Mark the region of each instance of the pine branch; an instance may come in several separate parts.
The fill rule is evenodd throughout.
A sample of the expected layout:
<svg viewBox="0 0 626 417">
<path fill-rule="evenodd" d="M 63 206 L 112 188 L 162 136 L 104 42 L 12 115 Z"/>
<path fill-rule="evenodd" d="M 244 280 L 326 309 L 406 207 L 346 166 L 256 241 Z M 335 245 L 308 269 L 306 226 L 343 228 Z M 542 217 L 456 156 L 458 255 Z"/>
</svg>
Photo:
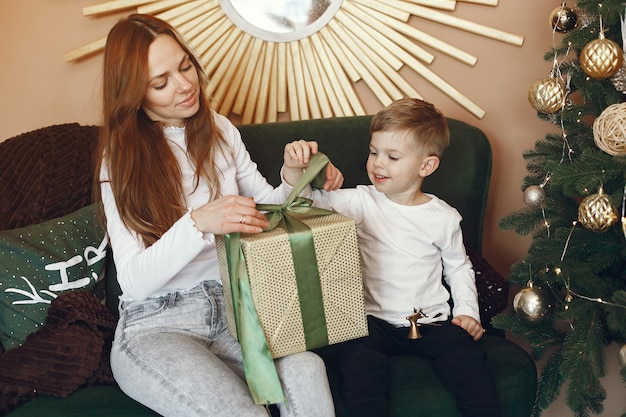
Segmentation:
<svg viewBox="0 0 626 417">
<path fill-rule="evenodd" d="M 624 174 L 621 166 L 615 164 L 613 157 L 603 152 L 596 150 L 585 148 L 573 164 L 561 164 L 558 169 L 554 169 L 551 180 L 562 187 L 564 194 L 569 197 L 575 198 L 579 196 L 592 193 L 596 193 L 602 184 L 607 192 L 607 193 L 614 192 L 616 188 L 622 191 L 623 178 Z M 614 206 L 619 206 L 621 202 L 621 195 L 619 201 L 613 201 Z"/>
<path fill-rule="evenodd" d="M 503 330 L 508 330 L 528 340 L 531 346 L 531 356 L 537 360 L 542 358 L 546 351 L 555 346 L 560 346 L 563 342 L 565 335 L 564 333 L 555 329 L 548 324 L 538 327 L 536 323 L 528 323 L 522 320 L 514 313 L 502 313 L 493 317 L 491 323 L 494 327 Z"/>
<path fill-rule="evenodd" d="M 577 417 L 588 417 L 590 411 L 596 414 L 602 413 L 603 407 L 603 402 L 606 398 L 606 393 L 601 384 L 599 378 L 605 375 L 603 334 L 601 322 L 597 310 L 588 304 L 587 314 L 574 323 L 573 328 L 566 336 L 563 348 L 563 357 L 561 372 L 569 381 L 567 396 L 567 405 L 575 412 Z"/>
<path fill-rule="evenodd" d="M 603 0 L 601 9 L 598 5 L 598 0 L 578 0 L 577 7 L 583 10 L 587 13 L 591 15 L 601 14 L 606 27 L 619 23 L 620 13 L 623 13 L 624 7 L 623 1 L 619 0 Z"/>
<path fill-rule="evenodd" d="M 560 370 L 562 363 L 562 355 L 561 351 L 557 349 L 553 353 L 544 366 L 537 386 L 537 396 L 533 414 L 538 416 L 553 402 L 557 399 L 560 393 L 560 390 L 565 380 L 559 370 Z"/>
<path fill-rule="evenodd" d="M 605 305 L 607 327 L 614 340 L 621 344 L 626 343 L 626 320 L 624 319 L 626 312 L 626 291 L 622 289 L 615 292 L 609 300 L 615 305 Z"/>
</svg>

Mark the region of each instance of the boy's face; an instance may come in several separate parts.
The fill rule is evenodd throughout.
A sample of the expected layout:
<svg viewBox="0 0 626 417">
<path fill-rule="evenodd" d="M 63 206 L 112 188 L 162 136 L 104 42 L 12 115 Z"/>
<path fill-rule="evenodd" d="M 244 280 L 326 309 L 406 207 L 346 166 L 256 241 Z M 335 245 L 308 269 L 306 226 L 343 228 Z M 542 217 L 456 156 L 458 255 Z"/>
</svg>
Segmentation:
<svg viewBox="0 0 626 417">
<path fill-rule="evenodd" d="M 438 158 L 421 154 L 413 139 L 405 131 L 380 131 L 372 134 L 370 144 L 370 151 L 366 166 L 369 179 L 378 191 L 383 193 L 394 202 L 408 205 L 417 204 L 416 198 L 421 196 L 421 185 L 424 177 L 430 174 L 433 170 L 424 171 L 425 165 L 434 158 L 438 164 Z"/>
</svg>

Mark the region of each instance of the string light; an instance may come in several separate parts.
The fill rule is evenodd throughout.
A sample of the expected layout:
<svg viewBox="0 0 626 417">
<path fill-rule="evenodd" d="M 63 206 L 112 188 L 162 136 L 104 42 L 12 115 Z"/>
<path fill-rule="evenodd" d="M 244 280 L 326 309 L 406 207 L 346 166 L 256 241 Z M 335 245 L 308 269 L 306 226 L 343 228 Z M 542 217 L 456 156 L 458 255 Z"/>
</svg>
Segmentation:
<svg viewBox="0 0 626 417">
<path fill-rule="evenodd" d="M 543 204 L 541 204 L 541 211 L 543 220 L 543 224 L 546 229 L 546 233 L 549 238 L 550 236 L 550 225 L 548 221 L 545 213 L 545 209 Z M 552 173 L 548 172 L 539 186 L 540 188 L 544 188 L 547 184 L 551 178 L 551 174 Z"/>
<path fill-rule="evenodd" d="M 600 304 L 623 308 L 626 309 L 626 305 L 623 305 L 606 301 L 599 297 L 591 297 L 577 293 L 571 289 L 569 273 L 567 274 L 567 278 L 565 278 L 562 270 L 560 267 L 555 267 L 554 270 L 555 274 L 562 279 L 563 284 L 567 290 L 567 294 L 565 298 L 566 303 L 564 309 L 569 310 L 569 304 L 573 299 L 575 297 L 589 301 L 596 302 Z M 566 253 L 574 231 L 578 223 L 577 221 L 573 221 L 573 225 L 566 240 L 560 261 L 563 262 Z M 572 322 L 569 326 L 573 329 Z M 626 193 L 626 186 L 625 191 Z"/>
</svg>

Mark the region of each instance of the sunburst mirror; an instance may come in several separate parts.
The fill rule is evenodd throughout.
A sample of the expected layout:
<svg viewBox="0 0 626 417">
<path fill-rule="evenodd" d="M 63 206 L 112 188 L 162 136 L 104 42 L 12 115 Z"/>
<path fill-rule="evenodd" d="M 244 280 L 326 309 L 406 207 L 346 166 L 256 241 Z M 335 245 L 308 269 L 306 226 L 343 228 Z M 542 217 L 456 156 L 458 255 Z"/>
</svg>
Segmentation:
<svg viewBox="0 0 626 417">
<path fill-rule="evenodd" d="M 453 16 L 457 1 L 483 6 L 497 6 L 497 0 L 113 0 L 83 8 L 83 15 L 91 16 L 132 9 L 139 13 L 152 14 L 172 24 L 191 45 L 205 69 L 210 81 L 208 88 L 215 110 L 224 115 L 238 114 L 242 123 L 257 123 L 277 121 L 280 113 L 288 113 L 292 120 L 340 116 L 363 115 L 365 111 L 354 88 L 356 82 L 363 81 L 383 106 L 403 96 L 423 98 L 398 72 L 405 65 L 440 90 L 477 118 L 482 118 L 486 111 L 427 67 L 435 58 L 432 52 L 445 54 L 472 67 L 478 58 L 410 25 L 409 19 L 414 16 L 512 45 L 522 46 L 523 37 Z M 66 61 L 74 61 L 103 50 L 106 37 L 68 52 L 65 56 Z"/>
</svg>

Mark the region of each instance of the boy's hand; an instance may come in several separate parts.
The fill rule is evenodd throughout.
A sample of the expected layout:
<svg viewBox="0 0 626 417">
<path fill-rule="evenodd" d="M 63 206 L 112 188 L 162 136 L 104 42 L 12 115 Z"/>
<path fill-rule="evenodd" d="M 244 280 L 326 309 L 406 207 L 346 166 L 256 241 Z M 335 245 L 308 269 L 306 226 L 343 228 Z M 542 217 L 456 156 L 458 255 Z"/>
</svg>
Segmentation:
<svg viewBox="0 0 626 417">
<path fill-rule="evenodd" d="M 287 184 L 294 185 L 302 175 L 302 171 L 308 166 L 311 156 L 318 152 L 318 146 L 317 142 L 313 141 L 298 140 L 287 144 L 284 150 L 284 163 L 283 176 Z M 344 179 L 343 175 L 333 164 L 329 162 L 326 168 L 326 181 L 323 187 L 327 191 L 331 191 L 341 187 Z"/>
<path fill-rule="evenodd" d="M 479 322 L 473 318 L 469 316 L 464 315 L 460 315 L 452 319 L 452 323 L 464 329 L 468 333 L 472 336 L 475 341 L 479 340 L 485 332 L 485 330 Z"/>
<path fill-rule="evenodd" d="M 288 169 L 299 169 L 301 170 L 307 167 L 310 161 L 310 157 L 318 152 L 318 146 L 317 142 L 313 141 L 298 140 L 287 144 L 284 150 L 284 167 Z"/>
<path fill-rule="evenodd" d="M 336 167 L 330 162 L 326 165 L 326 180 L 322 188 L 326 191 L 332 191 L 340 188 L 343 184 L 344 179 L 343 175 L 340 170 Z"/>
</svg>

